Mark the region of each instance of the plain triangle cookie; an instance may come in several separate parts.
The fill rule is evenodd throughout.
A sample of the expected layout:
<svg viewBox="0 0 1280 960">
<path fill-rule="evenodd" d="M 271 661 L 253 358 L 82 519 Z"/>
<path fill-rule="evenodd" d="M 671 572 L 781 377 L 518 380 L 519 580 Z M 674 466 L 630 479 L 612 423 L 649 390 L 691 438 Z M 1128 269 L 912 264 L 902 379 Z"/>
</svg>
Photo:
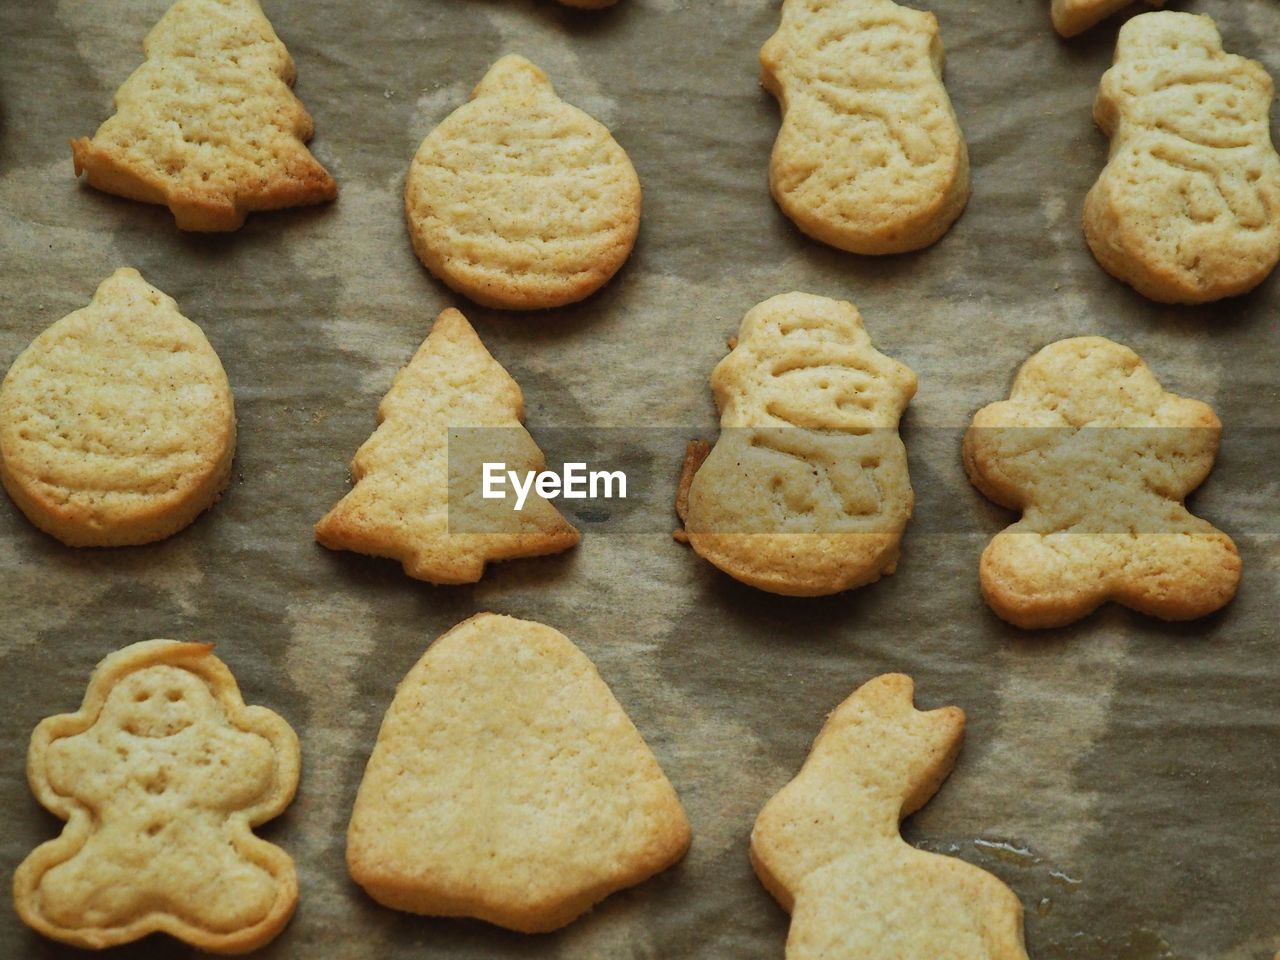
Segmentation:
<svg viewBox="0 0 1280 960">
<path fill-rule="evenodd" d="M 336 182 L 304 145 L 313 134 L 313 120 L 290 88 L 297 74 L 294 63 L 255 0 L 177 0 L 144 39 L 145 60 L 115 93 L 116 112 L 91 137 L 72 141 L 76 176 L 87 172 L 89 184 L 101 191 L 170 207 L 180 230 L 227 231 L 241 227 L 248 212 L 313 204 L 335 198 Z"/>
<path fill-rule="evenodd" d="M 626 153 L 602 124 L 559 98 L 545 72 L 521 56 L 505 56 L 495 63 L 474 90 L 471 100 L 444 119 L 423 141 L 411 165 L 405 186 L 405 210 L 413 246 L 424 265 L 447 285 L 480 304 L 507 309 L 551 308 L 581 300 L 603 286 L 629 257 L 638 231 L 641 202 L 640 182 Z"/>
<path fill-rule="evenodd" d="M 377 901 L 394 908 L 428 915 L 473 917 L 523 932 L 544 932 L 563 927 L 612 892 L 634 885 L 677 862 L 689 846 L 690 829 L 678 797 L 642 738 L 592 664 L 565 636 L 543 624 L 483 613 L 460 624 L 439 638 L 404 678 L 385 717 L 359 789 L 348 833 L 347 860 L 352 877 Z"/>
<path fill-rule="evenodd" d="M 316 538 L 323 546 L 400 560 L 408 576 L 439 584 L 471 583 L 481 578 L 487 561 L 554 554 L 577 544 L 580 535 L 549 502 L 532 491 L 518 513 L 509 500 L 485 500 L 480 497 L 481 461 L 501 462 L 512 471 L 540 471 L 545 463 L 542 452 L 523 426 L 523 396 L 517 383 L 489 353 L 465 317 L 453 308 L 439 314 L 429 335 L 378 406 L 378 429 L 358 450 L 352 462 L 353 489 L 315 525 Z"/>
<path fill-rule="evenodd" d="M 183 529 L 218 498 L 230 479 L 237 427 L 230 386 L 218 356 L 198 326 L 181 314 L 174 300 L 146 282 L 135 269 L 121 268 L 100 284 L 90 304 L 53 323 L 17 357 L 0 387 L 0 480 L 31 523 L 70 546 L 118 546 L 153 542 Z"/>
<path fill-rule="evenodd" d="M 764 806 L 751 836 L 750 859 L 761 882 L 792 916 L 786 951 L 787 960 L 855 957 L 861 960 L 1027 960 L 1022 933 L 1022 907 L 1016 895 L 996 877 L 964 861 L 916 849 L 900 837 L 899 822 L 931 799 L 955 763 L 964 729 L 965 715 L 955 706 L 920 712 L 912 704 L 913 682 L 908 676 L 893 674 L 876 677 L 858 689 L 829 716 L 799 774 Z"/>
</svg>

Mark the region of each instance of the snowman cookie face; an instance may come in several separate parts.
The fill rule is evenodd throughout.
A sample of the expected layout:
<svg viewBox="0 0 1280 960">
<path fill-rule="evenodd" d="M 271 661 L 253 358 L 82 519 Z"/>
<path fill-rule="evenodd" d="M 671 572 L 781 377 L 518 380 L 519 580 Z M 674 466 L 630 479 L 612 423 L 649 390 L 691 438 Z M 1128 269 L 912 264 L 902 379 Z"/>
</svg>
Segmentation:
<svg viewBox="0 0 1280 960">
<path fill-rule="evenodd" d="M 48 717 L 35 730 L 28 757 L 28 778 L 41 804 L 68 822 L 61 835 L 35 849 L 15 875 L 15 904 L 21 919 L 46 936 L 81 947 L 104 948 L 162 930 L 206 951 L 239 953 L 267 943 L 289 919 L 297 899 L 296 875 L 289 855 L 252 835 L 251 827 L 279 814 L 292 798 L 298 780 L 299 756 L 296 735 L 279 716 L 261 707 L 245 707 L 232 674 L 210 652 L 210 645 L 157 640 L 132 645 L 109 656 L 97 667 L 79 712 Z"/>
</svg>

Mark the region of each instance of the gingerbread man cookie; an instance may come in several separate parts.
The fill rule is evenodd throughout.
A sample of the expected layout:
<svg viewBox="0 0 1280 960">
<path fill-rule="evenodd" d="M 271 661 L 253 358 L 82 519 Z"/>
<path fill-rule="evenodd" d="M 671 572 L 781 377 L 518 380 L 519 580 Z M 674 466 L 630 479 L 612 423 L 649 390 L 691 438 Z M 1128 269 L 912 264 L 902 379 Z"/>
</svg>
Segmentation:
<svg viewBox="0 0 1280 960">
<path fill-rule="evenodd" d="M 1206 479 L 1216 455 L 1222 425 L 1208 405 L 1164 391 L 1149 367 L 1132 350 L 1100 337 L 1081 337 L 1052 343 L 1030 358 L 1018 373 L 1010 398 L 979 410 L 964 438 L 964 462 L 972 482 L 992 501 L 1023 512 L 1022 519 L 995 537 L 983 553 L 980 568 L 981 590 L 995 613 L 1023 628 L 1056 627 L 1079 619 L 1109 599 L 1170 621 L 1201 617 L 1230 602 L 1240 581 L 1241 561 L 1231 538 L 1186 510 L 1183 499 Z"/>
<path fill-rule="evenodd" d="M 19 866 L 14 882 L 15 905 L 22 920 L 44 935 L 79 947 L 106 948 L 162 931 L 206 951 L 241 953 L 269 942 L 287 923 L 298 899 L 293 860 L 279 848 L 256 837 L 250 829 L 280 814 L 292 799 L 299 776 L 299 743 L 289 724 L 267 708 L 245 705 L 232 675 L 207 644 L 154 640 L 134 644 L 108 656 L 95 669 L 79 712 L 48 717 L 35 729 L 28 754 L 28 780 L 40 804 L 68 822 L 59 837 L 40 846 Z"/>
</svg>

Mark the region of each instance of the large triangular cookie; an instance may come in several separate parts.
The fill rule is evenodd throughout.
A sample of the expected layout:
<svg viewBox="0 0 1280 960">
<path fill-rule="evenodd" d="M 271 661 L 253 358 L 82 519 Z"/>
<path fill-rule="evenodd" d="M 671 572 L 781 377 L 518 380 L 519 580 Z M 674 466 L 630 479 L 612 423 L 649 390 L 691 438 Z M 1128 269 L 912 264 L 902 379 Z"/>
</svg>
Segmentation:
<svg viewBox="0 0 1280 960">
<path fill-rule="evenodd" d="M 353 878 L 379 901 L 394 908 L 432 915 L 475 917 L 523 932 L 549 931 L 565 925 L 612 892 L 637 883 L 678 861 L 689 845 L 690 829 L 677 795 L 642 738 L 591 663 L 565 636 L 543 624 L 483 613 L 462 623 L 437 640 L 401 683 L 384 720 L 358 794 L 348 834 L 347 861 Z"/>
</svg>

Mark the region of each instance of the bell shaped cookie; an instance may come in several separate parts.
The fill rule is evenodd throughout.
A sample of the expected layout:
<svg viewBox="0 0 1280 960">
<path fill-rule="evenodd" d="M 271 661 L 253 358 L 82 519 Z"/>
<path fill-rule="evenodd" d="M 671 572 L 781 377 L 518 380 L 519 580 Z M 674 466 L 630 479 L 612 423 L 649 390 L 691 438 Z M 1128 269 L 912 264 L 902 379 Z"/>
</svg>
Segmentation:
<svg viewBox="0 0 1280 960">
<path fill-rule="evenodd" d="M 1134 0 L 1052 0 L 1051 9 L 1051 18 L 1058 33 L 1064 37 L 1073 37 L 1132 4 Z M 1157 7 L 1165 0 L 1146 0 Z"/>
<path fill-rule="evenodd" d="M 1054 342 L 1031 357 L 1019 371 L 1009 399 L 978 410 L 963 442 L 964 463 L 973 484 L 991 500 L 1022 513 L 1021 519 L 991 540 L 980 561 L 982 595 L 1000 617 L 1023 628 L 1054 627 L 1078 620 L 1109 599 L 1169 621 L 1201 617 L 1226 605 L 1236 593 L 1242 561 L 1230 537 L 1186 510 L 1183 500 L 1204 481 L 1213 466 L 1222 426 L 1208 405 L 1164 391 L 1149 367 L 1130 349 L 1100 337 L 1083 337 Z"/>
<path fill-rule="evenodd" d="M 199 327 L 181 314 L 174 300 L 146 282 L 135 269 L 121 268 L 99 286 L 90 304 L 52 324 L 17 357 L 0 387 L 0 481 L 31 523 L 70 546 L 118 546 L 153 542 L 180 531 L 217 499 L 229 480 L 235 445 L 236 424 L 231 391 L 220 360 Z"/>
<path fill-rule="evenodd" d="M 891 254 L 923 248 L 938 240 L 962 212 L 970 193 L 967 148 L 942 80 L 943 50 L 935 15 L 900 6 L 890 0 L 784 0 L 780 27 L 761 49 L 763 85 L 778 98 L 784 118 L 768 167 L 771 190 L 781 209 L 805 234 L 838 248 L 862 254 Z"/>
<path fill-rule="evenodd" d="M 19 867 L 14 879 L 14 900 L 22 921 L 46 936 L 78 947 L 98 949 L 134 941 L 154 932 L 165 932 L 205 951 L 240 954 L 264 945 L 286 925 L 298 900 L 294 862 L 283 850 L 254 836 L 252 828 L 279 815 L 290 804 L 299 778 L 299 750 L 296 735 L 284 720 L 263 706 L 245 706 L 234 677 L 207 644 L 154 640 L 131 645 L 106 657 L 95 669 L 79 712 L 48 717 L 35 729 L 28 754 L 27 775 L 39 803 L 67 823 L 59 837 L 38 847 Z"/>
<path fill-rule="evenodd" d="M 680 860 L 690 843 L 689 825 L 676 794 L 644 741 L 591 663 L 566 637 L 544 624 L 481 613 L 440 636 L 403 680 L 385 717 L 359 789 L 348 832 L 347 861 L 352 876 L 373 898 L 392 908 L 430 915 L 474 917 L 522 932 L 544 932 L 563 927 L 612 892 L 640 882 Z"/>
<path fill-rule="evenodd" d="M 170 207 L 180 229 L 192 231 L 232 231 L 242 226 L 248 212 L 313 204 L 335 198 L 336 183 L 305 146 L 314 131 L 311 117 L 291 89 L 296 73 L 294 63 L 255 0 L 177 0 L 143 41 L 146 60 L 121 86 L 115 96 L 116 113 L 101 125 L 93 137 L 72 141 L 76 176 L 87 172 L 89 185 L 105 192 Z"/>
<path fill-rule="evenodd" d="M 751 838 L 751 860 L 760 881 L 792 916 L 785 957 L 790 960 L 848 957 L 863 960 L 924 960 L 943 956 L 957 960 L 1027 960 L 1022 934 L 1022 908 L 1017 896 L 994 876 L 966 862 L 916 849 L 901 839 L 898 823 L 932 798 L 956 762 L 966 718 L 956 706 L 921 712 L 912 707 L 912 679 L 902 675 L 883 675 L 861 686 L 830 715 L 798 775 L 767 803 L 757 819 Z"/>
<path fill-rule="evenodd" d="M 506 56 L 496 62 L 474 90 L 471 101 L 453 112 L 424 139 L 411 165 L 405 186 L 405 210 L 413 246 L 422 263 L 449 287 L 482 305 L 517 310 L 548 308 L 580 301 L 604 285 L 629 257 L 638 232 L 641 202 L 640 183 L 628 156 L 601 123 L 558 98 L 546 74 L 521 56 Z"/>
<path fill-rule="evenodd" d="M 479 580 L 488 561 L 558 553 L 578 543 L 579 534 L 550 503 L 532 491 L 517 511 L 511 500 L 482 498 L 483 463 L 502 464 L 507 471 L 541 471 L 545 457 L 523 426 L 523 397 L 518 385 L 486 349 L 465 317 L 453 308 L 438 315 L 431 332 L 407 366 L 400 371 L 378 409 L 378 428 L 356 453 L 351 468 L 353 488 L 315 527 L 316 539 L 326 547 L 400 560 L 408 576 L 438 584 L 470 583 Z"/>
<path fill-rule="evenodd" d="M 900 416 L 917 388 L 913 371 L 874 349 L 857 310 L 851 303 L 800 293 L 773 297 L 746 313 L 733 351 L 712 371 L 711 383 L 721 415 L 721 436 L 704 461 L 696 451 L 686 464 L 687 495 L 679 506 L 689 542 L 698 554 L 735 578 L 765 591 L 796 596 L 825 595 L 869 583 L 895 569 L 901 537 L 914 506 L 905 449 L 897 431 Z"/>
<path fill-rule="evenodd" d="M 1108 272 L 1153 300 L 1172 303 L 1201 303 L 1245 293 L 1266 279 L 1280 258 L 1280 159 L 1270 137 L 1270 109 L 1274 92 L 1272 79 L 1258 62 L 1224 52 L 1217 28 L 1208 16 L 1156 11 L 1130 19 L 1120 31 L 1114 65 L 1105 73 L 1094 105 L 1094 118 L 1111 140 L 1109 161 L 1085 199 L 1084 234 L 1097 260 Z"/>
</svg>

